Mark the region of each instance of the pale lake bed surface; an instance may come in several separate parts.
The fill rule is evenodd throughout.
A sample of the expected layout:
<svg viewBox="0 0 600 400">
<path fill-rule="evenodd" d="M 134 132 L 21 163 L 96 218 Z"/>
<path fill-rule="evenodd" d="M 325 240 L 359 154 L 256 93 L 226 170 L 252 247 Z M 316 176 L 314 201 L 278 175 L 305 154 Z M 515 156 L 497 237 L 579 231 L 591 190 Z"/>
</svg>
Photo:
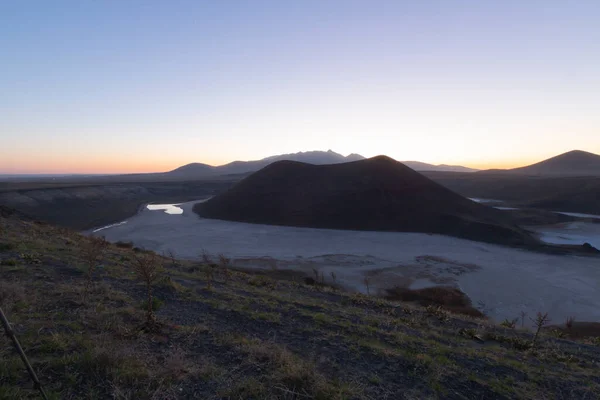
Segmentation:
<svg viewBox="0 0 600 400">
<path fill-rule="evenodd" d="M 199 259 L 203 251 L 216 255 L 221 253 L 231 258 L 234 266 L 246 268 L 272 268 L 297 270 L 312 274 L 313 268 L 322 271 L 327 279 L 334 271 L 337 283 L 351 290 L 366 292 L 364 277 L 369 276 L 371 293 L 384 293 L 386 289 L 396 286 L 419 288 L 435 285 L 449 285 L 461 288 L 471 299 L 473 304 L 495 320 L 514 319 L 524 310 L 532 317 L 537 311 L 548 312 L 554 323 L 562 323 L 569 316 L 581 321 L 600 321 L 600 258 L 588 257 L 551 255 L 438 235 L 415 233 L 349 231 L 258 225 L 200 218 L 192 210 L 195 201 L 173 205 L 152 205 L 126 221 L 92 231 L 110 241 L 131 241 L 137 246 L 159 252 L 173 251 L 178 258 Z M 554 243 L 589 243 L 600 248 L 600 224 L 574 222 L 535 229 L 542 239 Z"/>
</svg>

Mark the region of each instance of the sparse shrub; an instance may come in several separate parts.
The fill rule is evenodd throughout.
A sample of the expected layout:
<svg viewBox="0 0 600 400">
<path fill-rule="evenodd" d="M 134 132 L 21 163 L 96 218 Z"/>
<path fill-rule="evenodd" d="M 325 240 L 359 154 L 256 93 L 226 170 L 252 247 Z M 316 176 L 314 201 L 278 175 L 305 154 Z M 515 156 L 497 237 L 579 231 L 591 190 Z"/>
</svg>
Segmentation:
<svg viewBox="0 0 600 400">
<path fill-rule="evenodd" d="M 548 332 L 554 337 L 560 339 L 564 338 L 567 336 L 566 333 L 558 329 L 552 329 Z"/>
<path fill-rule="evenodd" d="M 317 269 L 313 268 L 312 270 L 315 277 L 314 278 L 315 283 L 319 283 L 320 281 L 319 277 L 320 279 L 319 271 Z"/>
<path fill-rule="evenodd" d="M 153 286 L 157 281 L 162 271 L 162 268 L 154 252 L 140 256 L 136 256 L 134 265 L 137 276 L 146 285 L 147 298 L 146 303 L 147 307 L 146 318 L 146 322 L 143 328 L 148 331 L 152 331 L 157 330 L 158 326 L 154 312 Z"/>
<path fill-rule="evenodd" d="M 165 276 L 154 286 L 159 287 L 161 287 L 178 292 L 184 292 L 188 289 L 186 287 L 175 280 L 174 280 L 169 276 Z"/>
<path fill-rule="evenodd" d="M 213 264 L 212 257 L 211 259 L 210 253 L 203 249 L 201 253 L 201 259 L 203 264 L 208 265 L 209 265 Z"/>
<path fill-rule="evenodd" d="M 275 282 L 270 278 L 266 276 L 260 275 L 255 275 L 250 278 L 248 282 L 250 285 L 258 287 L 267 287 L 271 288 L 271 289 L 275 287 Z"/>
<path fill-rule="evenodd" d="M 527 315 L 528 314 L 524 311 L 521 311 L 520 315 L 521 319 L 521 328 L 524 328 L 524 324 L 525 318 Z"/>
<path fill-rule="evenodd" d="M 38 254 L 30 253 L 24 253 L 20 254 L 20 256 L 26 263 L 31 264 L 41 264 L 41 261 L 37 255 Z"/>
<path fill-rule="evenodd" d="M 175 268 L 178 266 L 177 260 L 176 257 L 174 250 L 170 249 L 168 249 L 166 253 L 167 257 L 171 260 L 172 267 Z"/>
<path fill-rule="evenodd" d="M 510 345 L 515 349 L 524 351 L 532 349 L 532 342 L 524 338 L 519 337 L 515 336 L 510 336 L 494 333 L 496 332 L 489 332 L 485 334 L 486 339 L 492 340 L 496 341 L 500 343 L 505 343 Z"/>
<path fill-rule="evenodd" d="M 228 258 L 223 254 L 219 254 L 219 265 L 222 270 L 225 277 L 225 280 L 228 281 L 231 277 L 231 272 L 229 269 L 229 265 L 230 267 L 231 260 Z"/>
<path fill-rule="evenodd" d="M 543 314 L 540 312 L 538 312 L 535 319 L 531 319 L 536 329 L 534 337 L 532 340 L 531 344 L 531 348 L 535 350 L 539 336 L 540 331 L 550 322 L 550 319 L 547 312 Z"/>
<path fill-rule="evenodd" d="M 476 329 L 472 328 L 461 328 L 458 332 L 460 335 L 466 337 L 470 339 L 474 339 L 478 336 L 477 331 Z"/>
<path fill-rule="evenodd" d="M 366 288 L 367 294 L 368 295 L 370 295 L 370 278 L 367 276 L 366 275 L 363 281 L 363 282 Z"/>
<path fill-rule="evenodd" d="M 571 329 L 573 328 L 573 323 L 575 322 L 575 318 L 571 316 L 567 318 L 565 322 L 565 327 L 570 330 Z"/>
<path fill-rule="evenodd" d="M 214 270 L 212 265 L 209 264 L 204 266 L 204 272 L 206 280 L 206 288 L 209 290 L 213 289 L 212 288 L 212 283 L 214 276 Z"/>
<path fill-rule="evenodd" d="M 130 242 L 119 241 L 115 243 L 116 246 L 120 248 L 125 248 L 129 249 L 133 248 L 133 244 L 134 243 Z"/>
<path fill-rule="evenodd" d="M 13 259 L 5 259 L 0 261 L 0 265 L 5 266 L 16 266 L 17 264 L 17 260 Z"/>
<path fill-rule="evenodd" d="M 441 306 L 429 305 L 426 308 L 426 312 L 430 315 L 437 317 L 440 321 L 444 322 L 449 320 L 448 313 Z"/>
<path fill-rule="evenodd" d="M 82 247 L 83 259 L 87 266 L 85 287 L 84 292 L 84 298 L 86 297 L 91 286 L 94 272 L 105 251 L 108 246 L 108 242 L 104 240 L 104 238 L 91 237 L 88 241 L 84 242 Z"/>
<path fill-rule="evenodd" d="M 365 295 L 361 293 L 354 293 L 350 298 L 351 303 L 355 305 L 368 305 L 369 303 L 369 298 Z"/>
<path fill-rule="evenodd" d="M 518 318 L 514 318 L 516 319 L 510 320 L 506 319 L 499 324 L 502 326 L 511 329 L 515 329 L 516 325 L 518 321 Z"/>
</svg>

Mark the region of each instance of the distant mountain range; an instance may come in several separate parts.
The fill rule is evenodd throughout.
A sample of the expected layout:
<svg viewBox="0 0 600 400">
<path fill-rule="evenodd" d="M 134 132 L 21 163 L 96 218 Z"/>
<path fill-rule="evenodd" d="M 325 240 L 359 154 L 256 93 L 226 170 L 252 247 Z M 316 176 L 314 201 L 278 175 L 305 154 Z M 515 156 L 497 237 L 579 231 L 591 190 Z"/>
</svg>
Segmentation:
<svg viewBox="0 0 600 400">
<path fill-rule="evenodd" d="M 481 171 L 481 173 L 506 173 L 523 175 L 538 176 L 600 176 L 600 155 L 595 154 L 579 150 L 573 150 L 528 166 L 504 170 L 500 169 Z"/>
<path fill-rule="evenodd" d="M 477 172 L 477 169 L 470 168 L 462 166 L 450 165 L 443 164 L 435 165 L 421 162 L 417 161 L 402 161 L 402 163 L 414 170 L 419 172 L 430 171 L 453 172 Z"/>
<path fill-rule="evenodd" d="M 240 174 L 244 174 L 257 171 L 277 161 L 296 161 L 316 165 L 337 164 L 362 160 L 366 159 L 362 155 L 353 153 L 347 156 L 344 156 L 331 150 L 327 151 L 314 151 L 302 152 L 271 156 L 260 160 L 250 161 L 236 161 L 220 166 L 213 166 L 201 163 L 193 163 L 182 166 L 164 174 L 172 177 L 189 178 Z M 474 172 L 478 170 L 461 166 L 441 165 L 434 165 L 416 161 L 405 161 L 404 164 L 416 171 L 439 171 L 462 172 Z"/>
</svg>

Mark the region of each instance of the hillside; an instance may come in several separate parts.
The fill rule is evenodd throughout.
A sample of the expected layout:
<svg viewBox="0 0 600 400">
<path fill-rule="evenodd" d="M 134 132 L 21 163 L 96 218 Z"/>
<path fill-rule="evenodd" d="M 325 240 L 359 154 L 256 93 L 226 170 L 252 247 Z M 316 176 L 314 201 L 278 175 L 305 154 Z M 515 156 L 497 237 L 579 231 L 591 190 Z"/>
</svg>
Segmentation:
<svg viewBox="0 0 600 400">
<path fill-rule="evenodd" d="M 146 317 L 142 303 L 147 293 L 133 273 L 137 260 L 149 260 L 153 255 L 122 243 L 108 245 L 97 257 L 89 257 L 97 242 L 70 231 L 28 221 L 0 207 L 0 303 L 50 398 L 223 399 L 355 399 L 406 398 L 482 399 L 597 398 L 600 394 L 600 378 L 596 372 L 600 353 L 594 324 L 582 324 L 585 344 L 554 338 L 571 334 L 569 329 L 543 330 L 538 340 L 528 332 L 494 325 L 488 320 L 450 314 L 469 310 L 468 301 L 455 290 L 389 292 L 389 300 L 341 291 L 332 287 L 332 277 L 323 277 L 325 285 L 288 271 L 274 269 L 250 273 L 228 269 L 226 258 L 209 265 L 200 261 L 185 261 L 157 256 L 159 272 L 153 291 L 161 306 L 156 313 L 158 322 L 151 331 L 140 330 Z M 0 351 L 0 399 L 38 398 L 18 356 L 8 340 L 1 340 Z M 88 277 L 90 258 L 96 267 Z"/>
<path fill-rule="evenodd" d="M 488 173 L 483 171 L 476 173 L 458 173 L 426 172 L 425 175 L 436 182 L 466 197 L 502 200 L 515 207 L 530 207 L 556 211 L 574 212 L 600 215 L 600 176 L 536 176 L 507 173 Z"/>
<path fill-rule="evenodd" d="M 213 181 L 207 180 L 197 180 L 193 181 L 176 181 L 125 183 L 108 183 L 93 181 L 77 183 L 58 183 L 49 181 L 5 182 L 0 184 L 0 204 L 20 211 L 39 220 L 75 229 L 88 229 L 121 221 L 134 215 L 143 204 L 151 202 L 178 202 L 209 197 L 230 187 L 234 181 L 228 180 Z"/>
<path fill-rule="evenodd" d="M 229 190 L 195 207 L 195 212 L 204 217 L 253 223 L 339 229 L 419 232 L 443 234 L 482 241 L 518 245 L 535 243 L 533 239 L 525 232 L 510 222 L 503 213 L 491 208 L 475 203 L 448 190 L 400 163 L 386 157 L 380 156 L 371 159 L 342 164 L 318 166 L 293 162 L 279 162 L 271 165 L 245 179 Z"/>
<path fill-rule="evenodd" d="M 600 155 L 578 150 L 574 150 L 528 166 L 506 170 L 484 171 L 485 173 L 494 172 L 538 176 L 600 176 Z"/>
</svg>

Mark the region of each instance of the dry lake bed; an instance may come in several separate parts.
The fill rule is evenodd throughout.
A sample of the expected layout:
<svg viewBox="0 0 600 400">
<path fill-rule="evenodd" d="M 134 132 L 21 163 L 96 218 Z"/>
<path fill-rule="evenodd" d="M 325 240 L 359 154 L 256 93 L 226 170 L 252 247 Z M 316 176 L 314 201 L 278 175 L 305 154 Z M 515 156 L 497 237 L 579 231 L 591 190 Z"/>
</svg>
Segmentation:
<svg viewBox="0 0 600 400">
<path fill-rule="evenodd" d="M 312 274 L 313 268 L 322 271 L 327 278 L 334 271 L 338 283 L 352 290 L 365 292 L 364 276 L 369 276 L 370 291 L 382 293 L 388 288 L 399 285 L 414 288 L 436 285 L 452 285 L 460 288 L 472 299 L 473 304 L 495 320 L 514 319 L 523 311 L 533 316 L 537 311 L 548 312 L 555 323 L 562 323 L 570 315 L 581 321 L 600 321 L 600 258 L 550 255 L 437 235 L 410 233 L 348 231 L 257 225 L 199 218 L 192 210 L 195 201 L 176 205 L 150 206 L 126 221 L 97 230 L 92 234 L 105 236 L 110 241 L 131 241 L 137 246 L 160 252 L 173 251 L 178 258 L 199 259 L 203 251 L 213 254 L 226 254 L 237 267 L 293 269 Z M 557 227 L 550 232 L 548 237 L 564 236 Z"/>
</svg>

